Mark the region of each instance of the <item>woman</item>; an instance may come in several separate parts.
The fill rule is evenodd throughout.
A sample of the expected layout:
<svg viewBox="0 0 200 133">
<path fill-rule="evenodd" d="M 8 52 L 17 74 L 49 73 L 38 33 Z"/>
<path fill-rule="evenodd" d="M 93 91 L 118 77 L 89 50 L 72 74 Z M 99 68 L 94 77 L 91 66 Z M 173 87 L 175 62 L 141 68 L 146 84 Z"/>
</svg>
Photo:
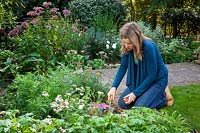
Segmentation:
<svg viewBox="0 0 200 133">
<path fill-rule="evenodd" d="M 127 87 L 119 98 L 118 102 L 118 106 L 124 109 L 129 109 L 134 106 L 146 107 L 154 109 L 158 109 L 167 105 L 170 106 L 173 104 L 173 98 L 167 86 L 168 82 L 168 71 L 166 66 L 164 63 L 160 53 L 157 47 L 152 40 L 144 35 L 138 26 L 136 22 L 127 23 L 120 29 L 121 43 L 121 48 L 122 54 L 121 63 L 117 73 L 112 87 L 108 93 L 108 100 L 110 101 L 114 100 L 115 95 L 118 87 L 127 70 L 127 76 L 126 85 Z"/>
</svg>

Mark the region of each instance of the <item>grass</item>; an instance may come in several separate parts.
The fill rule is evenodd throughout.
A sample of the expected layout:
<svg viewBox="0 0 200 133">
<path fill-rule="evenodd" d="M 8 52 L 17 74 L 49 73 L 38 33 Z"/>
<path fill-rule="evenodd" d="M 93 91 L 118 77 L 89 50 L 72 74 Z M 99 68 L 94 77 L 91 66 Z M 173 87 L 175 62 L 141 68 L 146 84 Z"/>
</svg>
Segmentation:
<svg viewBox="0 0 200 133">
<path fill-rule="evenodd" d="M 163 109 L 168 111 L 170 114 L 175 111 L 178 113 L 179 113 L 186 119 L 188 124 L 190 125 L 192 129 L 194 129 L 198 131 L 200 131 L 200 84 L 195 84 L 197 85 L 178 86 L 173 87 L 171 88 L 171 92 L 174 98 L 174 105 L 171 107 L 167 107 L 163 108 Z"/>
</svg>

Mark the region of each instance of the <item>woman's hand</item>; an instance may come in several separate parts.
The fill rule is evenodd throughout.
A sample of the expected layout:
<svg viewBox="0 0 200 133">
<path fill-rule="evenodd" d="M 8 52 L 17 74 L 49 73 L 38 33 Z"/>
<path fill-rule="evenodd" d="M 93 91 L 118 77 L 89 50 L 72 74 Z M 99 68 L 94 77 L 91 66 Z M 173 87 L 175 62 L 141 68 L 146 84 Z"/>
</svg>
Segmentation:
<svg viewBox="0 0 200 133">
<path fill-rule="evenodd" d="M 116 92 L 116 88 L 114 87 L 112 87 L 108 93 L 107 96 L 108 94 L 108 101 L 114 101 L 115 96 Z"/>
<path fill-rule="evenodd" d="M 134 94 L 135 93 L 130 92 L 132 93 L 130 93 L 123 98 L 123 100 L 126 104 L 130 104 L 131 102 L 135 101 L 136 97 Z"/>
</svg>

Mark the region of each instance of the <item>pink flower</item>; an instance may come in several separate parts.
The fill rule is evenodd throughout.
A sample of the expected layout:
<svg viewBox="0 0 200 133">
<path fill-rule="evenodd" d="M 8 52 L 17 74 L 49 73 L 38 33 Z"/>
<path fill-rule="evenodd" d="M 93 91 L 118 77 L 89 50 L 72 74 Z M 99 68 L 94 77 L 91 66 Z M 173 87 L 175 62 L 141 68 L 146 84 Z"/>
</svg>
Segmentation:
<svg viewBox="0 0 200 133">
<path fill-rule="evenodd" d="M 29 16 L 30 16 L 34 17 L 40 15 L 36 12 L 38 11 L 30 11 L 26 14 Z"/>
<path fill-rule="evenodd" d="M 51 14 L 58 14 L 59 8 L 52 8 L 50 11 Z"/>
<path fill-rule="evenodd" d="M 34 7 L 33 9 L 37 12 L 39 12 L 43 10 L 43 8 L 41 7 Z"/>
<path fill-rule="evenodd" d="M 96 104 L 95 107 L 102 109 L 107 109 L 109 106 L 107 104 L 103 103 L 101 104 Z"/>
<path fill-rule="evenodd" d="M 63 15 L 66 17 L 70 15 L 71 13 L 71 11 L 66 9 L 64 10 L 62 10 Z"/>
<path fill-rule="evenodd" d="M 43 6 L 46 8 L 47 8 L 52 5 L 52 2 L 43 2 Z"/>
</svg>

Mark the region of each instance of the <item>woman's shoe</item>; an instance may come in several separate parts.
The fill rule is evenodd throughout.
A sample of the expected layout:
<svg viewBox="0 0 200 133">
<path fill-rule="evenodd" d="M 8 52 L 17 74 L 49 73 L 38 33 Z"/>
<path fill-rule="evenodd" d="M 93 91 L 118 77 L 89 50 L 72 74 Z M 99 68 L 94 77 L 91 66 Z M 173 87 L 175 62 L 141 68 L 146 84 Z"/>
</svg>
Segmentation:
<svg viewBox="0 0 200 133">
<path fill-rule="evenodd" d="M 167 106 L 172 106 L 174 102 L 173 96 L 172 95 L 168 86 L 167 86 L 165 90 L 167 102 Z"/>
</svg>

